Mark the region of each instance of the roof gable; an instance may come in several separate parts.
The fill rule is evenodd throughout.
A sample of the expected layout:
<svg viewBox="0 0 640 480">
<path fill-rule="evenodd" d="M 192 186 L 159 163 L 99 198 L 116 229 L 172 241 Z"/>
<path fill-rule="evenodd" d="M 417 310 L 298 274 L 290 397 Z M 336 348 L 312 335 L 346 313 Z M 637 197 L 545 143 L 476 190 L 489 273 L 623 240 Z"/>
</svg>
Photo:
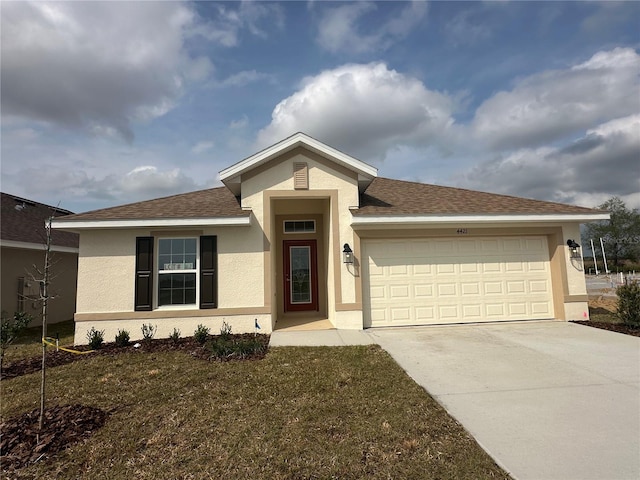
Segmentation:
<svg viewBox="0 0 640 480">
<path fill-rule="evenodd" d="M 235 196 L 239 196 L 241 191 L 242 175 L 282 155 L 299 147 L 304 148 L 321 156 L 356 173 L 358 177 L 359 190 L 363 192 L 377 175 L 376 168 L 329 146 L 303 133 L 299 132 L 219 172 L 219 178 Z"/>
</svg>

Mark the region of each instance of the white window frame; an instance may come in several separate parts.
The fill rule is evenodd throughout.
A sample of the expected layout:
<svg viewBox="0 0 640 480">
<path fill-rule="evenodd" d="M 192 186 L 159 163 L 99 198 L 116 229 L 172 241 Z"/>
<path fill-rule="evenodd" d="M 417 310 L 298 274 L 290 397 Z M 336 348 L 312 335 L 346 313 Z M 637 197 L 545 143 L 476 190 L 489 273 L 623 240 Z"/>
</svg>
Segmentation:
<svg viewBox="0 0 640 480">
<path fill-rule="evenodd" d="M 159 237 L 155 238 L 154 267 L 155 284 L 153 293 L 154 297 L 154 309 L 161 310 L 179 310 L 198 309 L 200 301 L 200 274 L 200 240 L 198 236 L 171 236 L 169 237 Z M 171 305 L 159 305 L 160 276 L 164 274 L 171 274 L 174 273 L 191 273 L 195 274 L 195 291 L 196 289 L 195 303 Z M 196 241 L 196 264 L 194 269 L 177 270 L 165 270 L 160 268 L 160 242 L 164 240 L 188 240 L 192 239 Z"/>
</svg>

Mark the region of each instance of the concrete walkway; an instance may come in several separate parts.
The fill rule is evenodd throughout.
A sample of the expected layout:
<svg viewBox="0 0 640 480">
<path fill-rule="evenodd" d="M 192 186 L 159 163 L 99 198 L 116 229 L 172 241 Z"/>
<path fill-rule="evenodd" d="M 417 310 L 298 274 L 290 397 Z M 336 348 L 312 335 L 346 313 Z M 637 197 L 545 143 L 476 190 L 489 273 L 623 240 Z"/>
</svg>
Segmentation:
<svg viewBox="0 0 640 480">
<path fill-rule="evenodd" d="M 326 330 L 304 331 L 296 331 L 276 330 L 271 333 L 270 346 L 336 346 L 359 345 L 375 344 L 377 342 L 365 331 L 328 329 Z"/>
<path fill-rule="evenodd" d="M 476 439 L 501 466 L 517 479 L 611 480 L 640 478 L 640 338 L 563 322 L 519 322 L 460 326 L 412 327 L 359 331 L 329 330 L 309 332 L 273 332 L 270 345 L 338 346 L 377 343 L 390 353 L 405 371 L 447 409 Z"/>
</svg>

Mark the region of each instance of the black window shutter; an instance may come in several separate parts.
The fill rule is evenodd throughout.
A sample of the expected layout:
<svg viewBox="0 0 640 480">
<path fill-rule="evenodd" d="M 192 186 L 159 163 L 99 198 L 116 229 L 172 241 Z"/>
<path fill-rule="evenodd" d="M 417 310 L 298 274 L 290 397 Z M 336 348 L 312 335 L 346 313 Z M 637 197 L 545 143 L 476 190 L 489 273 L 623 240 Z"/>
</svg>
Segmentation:
<svg viewBox="0 0 640 480">
<path fill-rule="evenodd" d="M 217 264 L 217 236 L 200 236 L 200 309 L 210 309 L 217 308 L 218 303 Z"/>
<path fill-rule="evenodd" d="M 135 287 L 135 311 L 148 311 L 152 310 L 153 287 L 153 253 L 154 237 L 136 237 L 136 264 Z"/>
</svg>

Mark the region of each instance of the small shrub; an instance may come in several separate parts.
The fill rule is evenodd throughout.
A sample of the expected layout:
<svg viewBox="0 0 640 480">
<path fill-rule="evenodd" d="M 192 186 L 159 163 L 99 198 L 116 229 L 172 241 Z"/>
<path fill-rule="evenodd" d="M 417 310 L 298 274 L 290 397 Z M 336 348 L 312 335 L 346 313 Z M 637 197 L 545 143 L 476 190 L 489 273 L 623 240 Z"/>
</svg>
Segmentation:
<svg viewBox="0 0 640 480">
<path fill-rule="evenodd" d="M 617 314 L 620 320 L 626 325 L 637 328 L 640 328 L 640 282 L 634 281 L 628 284 L 619 286 L 616 291 L 618 298 L 618 305 Z"/>
<path fill-rule="evenodd" d="M 155 326 L 149 323 L 150 324 L 143 324 L 141 328 L 142 332 L 143 339 L 148 341 L 153 339 L 157 331 L 157 325 Z"/>
<path fill-rule="evenodd" d="M 128 345 L 130 340 L 130 335 L 128 331 L 123 329 L 119 329 L 117 334 L 115 337 L 115 344 L 120 347 L 123 347 Z"/>
<path fill-rule="evenodd" d="M 174 327 L 173 331 L 172 332 L 169 337 L 172 341 L 173 343 L 177 343 L 181 336 L 181 331 L 178 329 Z"/>
<path fill-rule="evenodd" d="M 209 345 L 212 357 L 222 359 L 243 359 L 258 354 L 263 354 L 268 346 L 257 337 L 239 337 L 235 338 L 229 335 L 225 337 L 221 335 L 212 340 Z"/>
<path fill-rule="evenodd" d="M 93 350 L 99 349 L 102 345 L 104 341 L 104 330 L 99 331 L 94 328 L 96 327 L 92 327 L 87 333 L 87 338 L 89 345 L 89 347 Z"/>
<path fill-rule="evenodd" d="M 33 319 L 32 315 L 22 312 L 14 312 L 13 317 L 10 317 L 6 311 L 2 311 L 1 314 L 0 337 L 0 363 L 1 365 L 7 347 L 25 330 Z"/>
<path fill-rule="evenodd" d="M 232 329 L 230 325 L 225 321 L 223 321 L 222 326 L 220 330 L 220 336 L 225 339 L 228 339 L 232 334 Z"/>
<path fill-rule="evenodd" d="M 196 329 L 194 333 L 194 337 L 197 342 L 202 345 L 204 345 L 208 339 L 209 337 L 210 329 L 201 324 L 199 324 Z"/>
</svg>

